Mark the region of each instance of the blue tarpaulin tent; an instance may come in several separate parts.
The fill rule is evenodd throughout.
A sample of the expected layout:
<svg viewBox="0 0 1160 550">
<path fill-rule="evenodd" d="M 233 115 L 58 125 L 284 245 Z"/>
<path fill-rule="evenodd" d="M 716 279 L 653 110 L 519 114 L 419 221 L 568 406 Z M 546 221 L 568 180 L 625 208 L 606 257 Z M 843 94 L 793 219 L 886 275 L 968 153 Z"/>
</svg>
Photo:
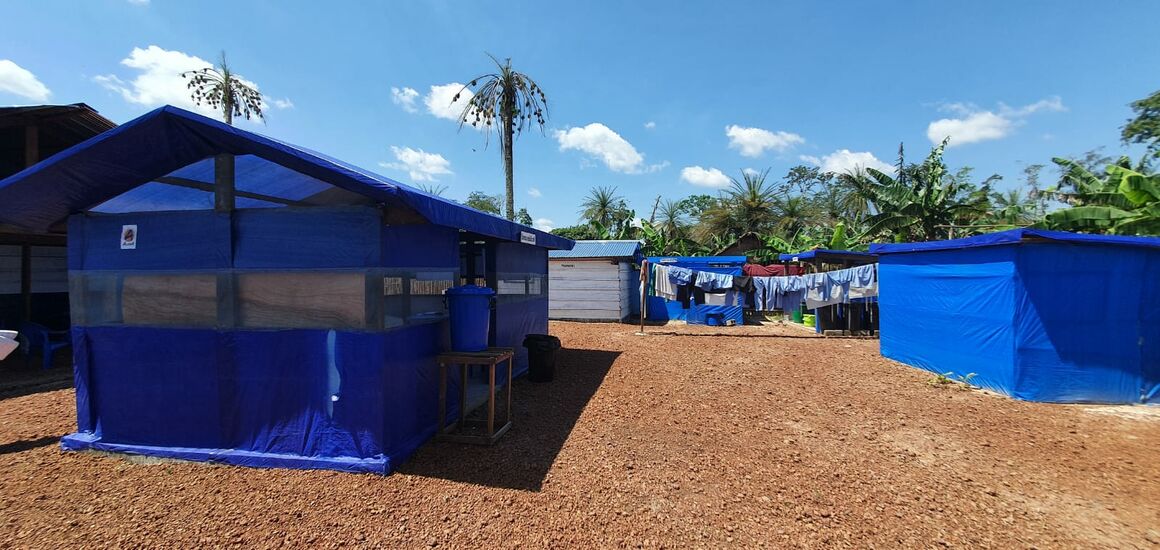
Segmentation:
<svg viewBox="0 0 1160 550">
<path fill-rule="evenodd" d="M 1155 403 L 1160 395 L 1160 255 L 1160 238 L 1087 235 L 1028 229 L 1018 229 L 974 237 L 936 242 L 872 245 L 870 251 L 879 255 L 879 271 L 882 355 L 936 373 L 975 374 L 972 383 L 1018 399 L 1053 402 Z"/>
<path fill-rule="evenodd" d="M 265 467 L 325 468 L 388 473 L 437 431 L 437 353 L 448 348 L 442 290 L 462 282 L 479 280 L 498 290 L 489 343 L 518 349 L 526 333 L 547 331 L 547 250 L 571 248 L 572 241 L 473 210 L 316 153 L 167 106 L 62 152 L 0 182 L 0 223 L 68 235 L 78 432 L 61 440 L 65 449 L 92 449 Z M 233 173 L 237 209 L 214 208 L 223 172 Z M 452 373 L 449 418 L 454 417 L 460 380 Z M 526 353 L 521 348 L 515 370 L 526 371 Z"/>
</svg>

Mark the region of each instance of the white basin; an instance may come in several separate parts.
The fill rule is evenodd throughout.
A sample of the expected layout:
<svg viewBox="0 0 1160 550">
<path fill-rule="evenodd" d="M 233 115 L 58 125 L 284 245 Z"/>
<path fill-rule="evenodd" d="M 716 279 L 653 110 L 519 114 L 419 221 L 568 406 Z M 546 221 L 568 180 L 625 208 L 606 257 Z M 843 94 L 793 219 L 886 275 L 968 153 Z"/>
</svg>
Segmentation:
<svg viewBox="0 0 1160 550">
<path fill-rule="evenodd" d="M 4 360 L 8 355 L 18 347 L 17 336 L 17 332 L 8 330 L 0 330 L 0 360 Z"/>
</svg>

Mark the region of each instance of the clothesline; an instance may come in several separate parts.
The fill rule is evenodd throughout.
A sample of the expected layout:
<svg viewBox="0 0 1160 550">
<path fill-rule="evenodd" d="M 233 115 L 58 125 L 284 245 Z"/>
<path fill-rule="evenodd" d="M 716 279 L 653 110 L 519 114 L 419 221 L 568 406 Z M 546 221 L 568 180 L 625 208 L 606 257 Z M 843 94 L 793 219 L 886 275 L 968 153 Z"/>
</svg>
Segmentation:
<svg viewBox="0 0 1160 550">
<path fill-rule="evenodd" d="M 735 293 L 752 294 L 752 308 L 759 311 L 786 310 L 799 307 L 803 300 L 810 309 L 841 303 L 847 303 L 852 299 L 877 296 L 877 263 L 829 272 L 786 276 L 735 276 L 666 265 L 649 264 L 650 277 L 649 294 L 675 301 L 679 299 L 681 289 L 697 289 L 709 295 Z"/>
</svg>

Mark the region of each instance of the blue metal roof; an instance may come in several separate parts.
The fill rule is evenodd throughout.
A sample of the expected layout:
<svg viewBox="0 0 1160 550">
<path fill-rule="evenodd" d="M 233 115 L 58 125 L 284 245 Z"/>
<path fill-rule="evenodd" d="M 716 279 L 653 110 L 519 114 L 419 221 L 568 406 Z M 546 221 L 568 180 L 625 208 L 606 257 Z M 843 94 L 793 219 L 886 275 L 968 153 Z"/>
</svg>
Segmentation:
<svg viewBox="0 0 1160 550">
<path fill-rule="evenodd" d="M 635 259 L 640 255 L 641 242 L 633 240 L 577 240 L 572 250 L 549 250 L 549 258 L 554 259 L 616 258 Z"/>
<path fill-rule="evenodd" d="M 877 254 L 903 253 L 1018 244 L 1032 242 L 1052 241 L 1111 246 L 1127 246 L 1151 248 L 1160 248 L 1160 237 L 1144 237 L 1085 234 L 1057 231 L 1021 228 L 963 238 L 929 242 L 877 244 L 870 245 L 870 252 Z"/>
<path fill-rule="evenodd" d="M 240 129 L 167 105 L 65 150 L 0 182 L 0 222 L 32 230 L 45 231 L 63 222 L 70 214 L 91 210 L 99 212 L 131 212 L 212 208 L 212 192 L 199 187 L 214 181 L 212 156 L 225 153 L 236 156 L 237 205 L 242 208 L 281 207 L 287 204 L 321 205 L 340 203 L 348 198 L 333 198 L 335 191 L 403 212 L 413 212 L 428 222 L 505 240 L 527 243 L 546 248 L 571 249 L 573 241 L 509 221 L 425 192 L 308 149 Z"/>
</svg>

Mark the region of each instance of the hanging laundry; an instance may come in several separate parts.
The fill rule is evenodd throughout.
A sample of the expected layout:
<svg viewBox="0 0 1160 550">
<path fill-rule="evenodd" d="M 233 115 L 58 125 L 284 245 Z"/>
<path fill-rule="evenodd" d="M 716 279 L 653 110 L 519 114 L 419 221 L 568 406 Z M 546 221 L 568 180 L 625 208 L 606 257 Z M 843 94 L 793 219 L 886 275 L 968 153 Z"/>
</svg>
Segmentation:
<svg viewBox="0 0 1160 550">
<path fill-rule="evenodd" d="M 877 269 L 877 264 L 870 264 L 851 268 L 851 280 L 849 290 L 849 298 L 860 298 L 873 297 L 878 295 Z"/>
<path fill-rule="evenodd" d="M 681 286 L 689 284 L 693 282 L 696 276 L 696 272 L 689 269 L 677 266 L 663 266 L 667 268 L 669 278 L 675 286 Z"/>
<path fill-rule="evenodd" d="M 754 286 L 754 301 L 753 308 L 758 311 L 768 311 L 773 308 L 767 307 L 768 297 L 768 288 L 771 282 L 771 277 L 756 276 L 751 279 Z"/>
<path fill-rule="evenodd" d="M 674 301 L 678 299 L 678 285 L 674 284 L 674 278 L 671 273 L 672 267 L 661 265 L 655 265 L 654 282 L 654 288 L 657 296 L 663 297 L 664 299 Z"/>
<path fill-rule="evenodd" d="M 715 273 L 704 271 L 697 271 L 695 285 L 699 288 L 707 292 L 722 290 L 732 290 L 733 286 L 733 276 L 724 274 Z"/>
<path fill-rule="evenodd" d="M 751 292 L 755 289 L 752 281 L 752 277 L 748 276 L 733 276 L 733 290 L 741 292 Z"/>
</svg>

